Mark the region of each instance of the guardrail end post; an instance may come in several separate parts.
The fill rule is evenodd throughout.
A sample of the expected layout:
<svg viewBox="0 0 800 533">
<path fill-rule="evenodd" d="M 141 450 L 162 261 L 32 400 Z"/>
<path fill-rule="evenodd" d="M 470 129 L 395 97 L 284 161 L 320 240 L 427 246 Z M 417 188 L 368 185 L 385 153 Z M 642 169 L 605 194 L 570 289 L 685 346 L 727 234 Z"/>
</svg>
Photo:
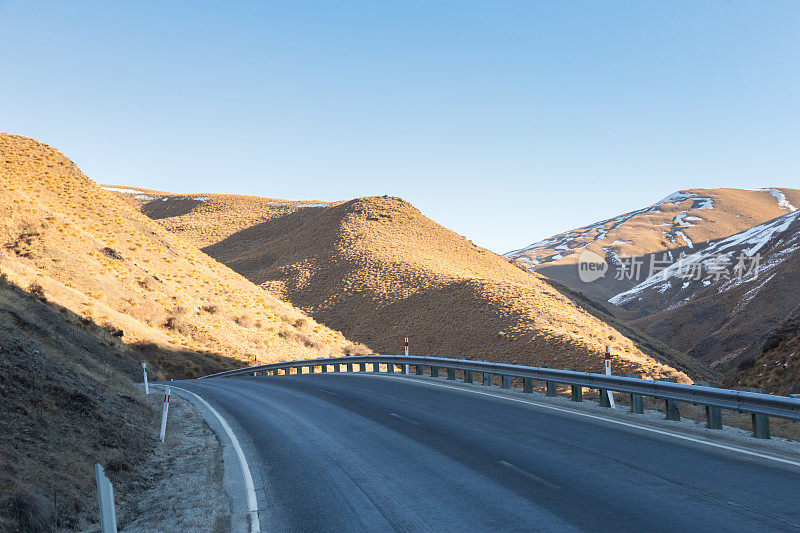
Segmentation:
<svg viewBox="0 0 800 533">
<path fill-rule="evenodd" d="M 551 397 L 556 397 L 557 395 L 557 386 L 556 382 L 548 381 L 546 381 L 546 396 Z"/>
<path fill-rule="evenodd" d="M 430 373 L 431 377 L 439 377 L 439 367 L 433 366 L 431 367 L 430 368 Z"/>
<path fill-rule="evenodd" d="M 530 378 L 523 378 L 523 392 L 526 393 L 532 393 L 533 391 L 532 379 Z"/>
<path fill-rule="evenodd" d="M 487 372 L 484 372 L 482 382 L 484 386 L 491 386 L 492 382 L 491 381 L 491 374 Z"/>
<path fill-rule="evenodd" d="M 465 373 L 464 382 L 467 383 L 473 383 L 473 372 L 470 370 L 465 370 L 464 373 Z"/>
<path fill-rule="evenodd" d="M 511 376 L 507 375 L 503 375 L 502 378 L 502 388 L 505 389 L 510 389 L 511 387 Z"/>
</svg>

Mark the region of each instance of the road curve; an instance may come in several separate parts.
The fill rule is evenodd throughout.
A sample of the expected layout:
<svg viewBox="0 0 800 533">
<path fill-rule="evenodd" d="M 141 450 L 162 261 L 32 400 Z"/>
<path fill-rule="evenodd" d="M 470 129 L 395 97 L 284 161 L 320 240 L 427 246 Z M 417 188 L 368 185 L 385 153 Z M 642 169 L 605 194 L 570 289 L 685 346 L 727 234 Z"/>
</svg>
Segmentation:
<svg viewBox="0 0 800 533">
<path fill-rule="evenodd" d="M 257 490 L 260 522 L 264 531 L 531 531 L 613 531 L 736 531 L 773 530 L 800 531 L 800 469 L 584 417 L 406 378 L 358 373 L 226 378 L 173 382 L 203 397 L 226 417 L 244 448 Z"/>
</svg>

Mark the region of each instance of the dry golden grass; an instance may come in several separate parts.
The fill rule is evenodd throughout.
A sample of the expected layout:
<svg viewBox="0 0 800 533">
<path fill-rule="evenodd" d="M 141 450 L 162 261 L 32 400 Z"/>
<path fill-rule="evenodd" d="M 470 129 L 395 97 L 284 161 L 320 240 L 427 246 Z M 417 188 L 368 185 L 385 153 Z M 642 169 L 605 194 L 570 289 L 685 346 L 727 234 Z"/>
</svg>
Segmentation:
<svg viewBox="0 0 800 533">
<path fill-rule="evenodd" d="M 523 270 L 503 258 L 438 225 L 398 198 L 373 197 L 312 207 L 271 199 L 204 194 L 209 199 L 170 213 L 154 211 L 170 194 L 149 190 L 148 195 L 157 199 L 138 203 L 141 210 L 151 213 L 161 224 L 281 298 L 287 299 L 320 321 L 383 353 L 399 353 L 405 336 L 411 337 L 412 353 L 463 356 L 599 371 L 603 346 L 608 343 L 619 357 L 618 369 L 656 377 L 674 377 L 687 382 L 688 376 L 672 367 L 668 357 L 645 353 L 617 330 L 593 316 L 540 277 Z M 134 203 L 133 195 L 120 193 Z"/>
<path fill-rule="evenodd" d="M 111 193 L 103 190 L 81 172 L 74 163 L 53 148 L 28 138 L 0 133 L 0 267 L 14 283 L 24 287 L 36 282 L 48 299 L 81 315 L 124 331 L 124 342 L 162 347 L 165 353 L 205 354 L 206 360 L 217 353 L 244 362 L 266 362 L 343 354 L 352 344 L 340 333 L 315 323 L 294 307 L 279 300 L 169 232 Z M 300 333 L 314 340 L 306 343 L 296 335 L 278 336 L 278 329 L 295 331 L 298 318 L 309 321 L 313 327 Z M 180 361 L 170 360 L 170 370 L 182 376 Z"/>
</svg>

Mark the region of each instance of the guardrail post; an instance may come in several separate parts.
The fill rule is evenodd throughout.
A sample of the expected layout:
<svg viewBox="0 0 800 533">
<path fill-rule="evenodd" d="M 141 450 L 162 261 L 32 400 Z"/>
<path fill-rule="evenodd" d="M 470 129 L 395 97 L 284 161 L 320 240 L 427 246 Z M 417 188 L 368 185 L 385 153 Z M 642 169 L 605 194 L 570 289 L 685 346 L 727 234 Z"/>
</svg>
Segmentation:
<svg viewBox="0 0 800 533">
<path fill-rule="evenodd" d="M 430 369 L 430 373 L 431 377 L 439 377 L 439 367 L 435 366 L 431 366 Z"/>
<path fill-rule="evenodd" d="M 555 382 L 550 381 L 546 381 L 546 396 L 551 397 L 555 397 L 558 395 L 557 392 L 557 383 Z"/>
<path fill-rule="evenodd" d="M 608 394 L 608 390 L 606 389 L 600 389 L 599 388 L 600 398 L 599 402 L 601 407 L 606 407 L 610 408 L 611 406 Z"/>
<path fill-rule="evenodd" d="M 523 378 L 523 392 L 527 393 L 531 393 L 533 392 L 533 388 L 532 379 L 530 378 Z"/>
<path fill-rule="evenodd" d="M 583 387 L 578 385 L 571 385 L 571 400 L 574 402 L 582 402 L 582 391 Z"/>
<path fill-rule="evenodd" d="M 712 429 L 723 429 L 721 408 L 716 406 L 705 406 L 706 418 L 706 422 L 707 428 Z"/>
<path fill-rule="evenodd" d="M 395 365 L 392 363 L 387 363 L 387 373 L 394 373 L 395 371 Z"/>
<path fill-rule="evenodd" d="M 423 375 L 423 365 L 418 364 L 416 367 L 415 371 L 416 375 Z"/>
<path fill-rule="evenodd" d="M 353 363 L 347 363 L 346 366 L 347 372 L 352 373 L 353 371 Z"/>
<path fill-rule="evenodd" d="M 464 378 L 464 382 L 467 383 L 473 383 L 473 372 L 470 370 L 464 370 L 465 377 Z"/>
<path fill-rule="evenodd" d="M 322 365 L 321 363 L 321 372 L 323 373 L 327 373 L 328 371 L 328 365 L 323 363 Z"/>
<path fill-rule="evenodd" d="M 373 372 L 378 373 L 380 372 L 380 364 L 378 363 L 372 363 L 373 368 Z"/>
<path fill-rule="evenodd" d="M 636 414 L 644 414 L 644 406 L 643 395 L 639 394 L 631 393 L 630 396 L 631 403 L 630 412 Z M 631 374 L 626 374 L 623 376 L 633 378 L 637 378 L 642 379 L 640 374 L 633 373 Z"/>
<path fill-rule="evenodd" d="M 706 426 L 710 429 L 723 429 L 721 408 L 716 406 L 711 406 L 705 405 L 706 421 Z M 711 383 L 704 381 L 695 381 L 693 385 L 712 387 Z"/>
<path fill-rule="evenodd" d="M 484 386 L 491 386 L 491 374 L 487 372 L 483 372 L 483 378 L 482 382 Z"/>
<path fill-rule="evenodd" d="M 510 389 L 511 387 L 511 376 L 507 375 L 503 375 L 502 378 L 502 388 L 505 389 Z"/>
<path fill-rule="evenodd" d="M 450 380 L 455 380 L 456 378 L 455 373 L 455 369 L 453 368 L 447 368 L 447 379 Z"/>
<path fill-rule="evenodd" d="M 677 400 L 665 399 L 665 412 L 667 420 L 679 421 L 680 417 L 679 404 Z M 658 381 L 677 382 L 677 378 L 659 378 Z"/>
<path fill-rule="evenodd" d="M 769 419 L 768 415 L 759 414 L 751 414 L 752 428 L 752 433 L 755 438 L 766 439 L 771 439 Z M 765 393 L 765 389 L 746 387 L 748 388 L 740 388 L 742 391 L 758 393 Z"/>
</svg>

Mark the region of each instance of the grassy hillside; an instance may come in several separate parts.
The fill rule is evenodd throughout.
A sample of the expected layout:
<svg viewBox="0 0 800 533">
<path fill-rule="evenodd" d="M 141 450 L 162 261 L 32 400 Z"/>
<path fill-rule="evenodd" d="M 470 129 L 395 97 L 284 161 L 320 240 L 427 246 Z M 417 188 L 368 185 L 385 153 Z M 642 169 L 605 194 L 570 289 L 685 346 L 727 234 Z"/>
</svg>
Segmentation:
<svg viewBox="0 0 800 533">
<path fill-rule="evenodd" d="M 135 484 L 147 481 L 137 478 L 136 467 L 155 444 L 153 428 L 157 427 L 154 413 L 141 399 L 142 393 L 132 385 L 131 376 L 138 376 L 139 366 L 135 355 L 112 333 L 62 307 L 46 302 L 10 284 L 0 274 L 0 452 L 0 531 L 49 531 L 51 527 L 74 529 L 86 526 L 86 519 L 97 518 L 93 466 L 96 461 L 104 465 L 112 478 L 118 494 L 125 494 Z"/>
<path fill-rule="evenodd" d="M 436 224 L 403 200 L 389 197 L 373 197 L 316 206 L 270 199 L 205 194 L 179 197 L 165 193 L 117 192 L 157 218 L 160 223 L 279 297 L 287 299 L 319 320 L 380 352 L 400 353 L 404 336 L 411 337 L 412 353 L 463 356 L 593 370 L 600 370 L 603 345 L 608 343 L 620 357 L 618 371 L 633 371 L 652 376 L 674 376 L 687 381 L 687 376 L 671 367 L 670 354 L 644 353 L 636 344 L 534 274 Z M 167 213 L 167 204 L 183 201 L 183 208 Z M 698 374 L 705 372 L 699 365 L 689 371 Z"/>
<path fill-rule="evenodd" d="M 52 301 L 98 324 L 118 330 L 126 344 L 140 346 L 141 352 L 167 375 L 190 377 L 256 360 L 263 362 L 352 353 L 365 348 L 352 345 L 341 333 L 322 326 L 289 304 L 283 303 L 150 220 L 111 192 L 103 190 L 81 172 L 74 163 L 53 148 L 28 138 L 0 133 L 0 270 L 19 286 L 34 287 Z"/>
<path fill-rule="evenodd" d="M 763 388 L 770 392 L 783 395 L 792 394 L 800 394 L 800 315 L 795 315 L 773 330 L 767 337 L 761 348 L 761 353 L 755 360 L 743 361 L 736 376 L 734 385 L 749 387 Z"/>
</svg>

